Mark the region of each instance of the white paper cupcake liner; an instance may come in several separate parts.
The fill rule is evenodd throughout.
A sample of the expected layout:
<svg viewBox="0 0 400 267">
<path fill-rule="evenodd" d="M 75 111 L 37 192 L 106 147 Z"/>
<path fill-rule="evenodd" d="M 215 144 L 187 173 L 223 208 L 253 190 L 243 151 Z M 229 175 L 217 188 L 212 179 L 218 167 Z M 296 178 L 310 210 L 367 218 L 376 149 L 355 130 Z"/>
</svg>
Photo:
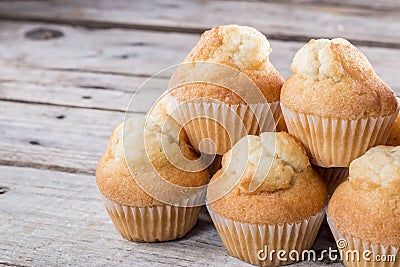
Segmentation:
<svg viewBox="0 0 400 267">
<path fill-rule="evenodd" d="M 327 214 L 327 220 L 338 246 L 344 265 L 348 267 L 396 267 L 400 266 L 400 258 L 399 247 L 389 246 L 391 245 L 374 244 L 368 241 L 357 238 L 338 229 Z M 359 258 L 358 256 L 353 257 L 352 252 L 358 251 Z M 394 255 L 395 261 L 391 260 L 387 260 Z M 386 258 L 386 260 L 382 262 L 382 256 Z M 366 255 L 362 254 L 366 253 Z"/>
<path fill-rule="evenodd" d="M 213 211 L 211 207 L 207 205 L 208 211 L 225 247 L 230 255 L 251 264 L 262 266 L 277 266 L 290 264 L 296 262 L 289 259 L 288 254 L 294 250 L 301 254 L 303 250 L 310 249 L 314 242 L 325 215 L 325 209 L 313 216 L 298 223 L 288 223 L 280 225 L 270 225 L 252 224 L 244 223 L 225 218 Z M 276 255 L 271 258 L 268 254 L 273 250 L 278 251 L 283 249 L 286 253 L 287 261 L 281 261 Z M 261 249 L 265 251 L 267 247 L 267 256 L 265 257 L 265 253 L 259 253 Z M 266 258 L 260 261 L 259 256 Z"/>
<path fill-rule="evenodd" d="M 222 155 L 226 152 L 238 141 L 244 136 L 251 134 L 256 135 L 262 132 L 275 131 L 275 125 L 281 115 L 281 111 L 279 101 L 270 103 L 255 104 L 243 105 L 245 104 L 230 105 L 219 102 L 203 101 L 199 100 L 189 101 L 181 101 L 169 95 L 172 106 L 172 111 L 170 115 L 184 127 L 192 145 L 195 149 L 203 153 L 210 154 L 217 154 Z M 211 139 L 214 143 L 209 142 L 201 142 L 205 139 Z"/>
<path fill-rule="evenodd" d="M 121 205 L 110 200 L 102 196 L 103 203 L 115 227 L 122 237 L 129 240 L 139 242 L 157 242 L 173 240 L 184 236 L 195 226 L 201 207 L 197 205 L 204 202 L 205 194 L 202 192 L 182 201 L 179 206 L 163 205 L 148 207 L 138 207 Z"/>
<path fill-rule="evenodd" d="M 288 131 L 302 142 L 306 148 L 310 156 L 310 160 L 315 164 L 322 167 L 349 167 L 351 161 L 361 156 L 371 147 L 386 143 L 391 128 L 397 115 L 398 111 L 391 115 L 373 118 L 369 118 L 356 120 L 349 120 L 326 118 L 314 115 L 298 113 L 287 108 L 281 104 L 282 111 L 287 125 Z"/>
<path fill-rule="evenodd" d="M 331 196 L 337 187 L 348 178 L 349 173 L 349 169 L 347 168 L 336 167 L 328 168 L 321 167 L 313 164 L 312 166 L 314 170 L 318 173 L 324 182 L 326 183 L 328 191 L 328 195 Z"/>
</svg>

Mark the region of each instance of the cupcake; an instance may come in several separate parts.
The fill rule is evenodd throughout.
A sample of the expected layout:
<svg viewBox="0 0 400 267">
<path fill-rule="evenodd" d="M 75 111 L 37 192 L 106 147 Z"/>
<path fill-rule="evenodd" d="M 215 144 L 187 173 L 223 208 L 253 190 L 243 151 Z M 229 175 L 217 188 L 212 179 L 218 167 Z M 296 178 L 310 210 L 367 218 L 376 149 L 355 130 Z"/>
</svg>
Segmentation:
<svg viewBox="0 0 400 267">
<path fill-rule="evenodd" d="M 312 164 L 313 169 L 318 173 L 327 186 L 328 191 L 328 195 L 331 196 L 337 187 L 348 178 L 348 172 L 349 174 L 348 168 L 334 167 L 330 168 L 326 168 L 322 167 Z"/>
<path fill-rule="evenodd" d="M 113 132 L 107 150 L 99 162 L 96 172 L 96 181 L 107 211 L 115 227 L 122 236 L 129 240 L 143 242 L 153 242 L 173 240 L 183 236 L 195 226 L 200 209 L 205 197 L 204 185 L 208 182 L 208 172 L 198 159 L 198 155 L 189 147 L 187 137 L 178 124 L 171 118 L 166 115 L 152 115 L 147 118 L 133 118 L 120 125 Z"/>
<path fill-rule="evenodd" d="M 400 112 L 396 119 L 389 134 L 389 139 L 388 137 L 387 145 L 392 146 L 400 146 Z M 400 104 L 400 98 L 397 98 L 399 102 Z"/>
<path fill-rule="evenodd" d="M 223 155 L 227 151 L 241 138 L 248 134 L 258 134 L 265 131 L 273 131 L 281 113 L 279 102 L 281 86 L 284 80 L 268 59 L 271 51 L 270 45 L 266 37 L 255 29 L 247 26 L 227 25 L 215 27 L 203 33 L 200 40 L 180 65 L 176 69 L 169 82 L 169 94 L 172 110 L 171 114 L 185 129 L 194 148 L 202 153 Z"/>
<path fill-rule="evenodd" d="M 327 191 L 324 183 L 311 167 L 304 148 L 296 139 L 284 132 L 275 133 L 267 132 L 257 136 L 245 136 L 229 151 L 223 156 L 222 167 L 212 178 L 207 191 L 207 207 L 216 228 L 228 253 L 232 256 L 255 265 L 266 266 L 286 265 L 300 260 L 299 258 L 286 256 L 286 261 L 269 254 L 272 250 L 276 251 L 283 250 L 287 253 L 295 249 L 301 256 L 302 250 L 311 249 L 325 214 L 325 206 L 327 198 Z"/>
<path fill-rule="evenodd" d="M 371 149 L 364 155 L 351 163 L 349 173 L 349 180 L 342 183 L 335 191 L 329 203 L 327 216 L 328 222 L 336 240 L 344 262 L 345 266 L 399 266 L 400 230 L 400 147 L 378 146 Z"/>
<path fill-rule="evenodd" d="M 287 79 L 282 88 L 281 97 L 281 107 L 288 128 L 288 132 L 298 138 L 304 145 L 313 163 L 321 167 L 348 167 L 351 161 L 362 155 L 371 147 L 386 143 L 391 128 L 398 113 L 398 104 L 392 90 L 379 78 L 366 58 L 360 51 L 344 39 L 338 38 L 330 40 L 324 39 L 312 40 L 298 51 L 293 60 L 292 67 L 293 75 Z"/>
</svg>

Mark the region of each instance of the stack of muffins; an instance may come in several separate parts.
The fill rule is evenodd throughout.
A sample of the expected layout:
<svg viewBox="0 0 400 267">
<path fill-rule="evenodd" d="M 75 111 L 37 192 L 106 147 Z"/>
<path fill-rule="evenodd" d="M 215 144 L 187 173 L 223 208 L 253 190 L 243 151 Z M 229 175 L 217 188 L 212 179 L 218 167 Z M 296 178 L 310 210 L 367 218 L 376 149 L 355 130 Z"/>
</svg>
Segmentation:
<svg viewBox="0 0 400 267">
<path fill-rule="evenodd" d="M 254 265 L 275 266 L 296 262 L 300 258 L 269 257 L 264 249 L 302 252 L 312 247 L 323 219 L 329 193 L 328 220 L 335 238 L 348 241 L 346 249 L 372 250 L 372 255 L 397 255 L 400 244 L 400 150 L 400 133 L 399 105 L 393 92 L 377 75 L 364 55 L 346 40 L 340 38 L 312 40 L 296 53 L 291 67 L 293 75 L 285 81 L 269 60 L 270 45 L 265 36 L 253 28 L 245 26 L 228 25 L 213 28 L 202 35 L 200 40 L 171 77 L 167 97 L 157 103 L 146 119 L 131 119 L 117 127 L 113 133 L 107 150 L 96 169 L 96 180 L 107 210 L 116 228 L 124 238 L 134 241 L 151 242 L 172 240 L 183 236 L 195 226 L 200 208 L 206 197 L 208 210 L 223 243 L 229 254 Z M 344 260 L 346 266 L 377 266 L 376 262 Z M 220 155 L 210 168 L 202 160 L 202 155 Z M 392 262 L 384 262 L 382 266 L 399 266 Z"/>
</svg>

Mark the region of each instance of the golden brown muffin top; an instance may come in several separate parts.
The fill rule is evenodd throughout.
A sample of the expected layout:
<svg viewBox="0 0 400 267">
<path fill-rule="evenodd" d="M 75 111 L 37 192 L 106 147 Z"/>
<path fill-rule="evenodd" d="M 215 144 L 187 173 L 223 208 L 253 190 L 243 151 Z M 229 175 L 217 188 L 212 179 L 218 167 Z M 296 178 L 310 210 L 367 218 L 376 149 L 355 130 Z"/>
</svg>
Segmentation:
<svg viewBox="0 0 400 267">
<path fill-rule="evenodd" d="M 326 186 L 316 173 L 312 170 L 304 148 L 295 138 L 284 132 L 275 133 L 267 132 L 257 136 L 248 136 L 243 138 L 228 152 L 223 156 L 222 167 L 212 178 L 208 188 L 207 197 L 210 207 L 219 214 L 230 219 L 247 223 L 276 224 L 298 222 L 316 214 L 322 210 L 326 202 L 327 194 Z"/>
<path fill-rule="evenodd" d="M 399 113 L 393 125 L 388 138 L 387 145 L 392 146 L 400 146 L 400 113 Z M 400 99 L 398 96 L 397 99 L 400 105 Z"/>
<path fill-rule="evenodd" d="M 208 180 L 208 173 L 199 159 L 197 154 L 189 147 L 186 134 L 172 118 L 167 115 L 152 114 L 146 118 L 133 118 L 120 125 L 112 133 L 107 150 L 99 162 L 96 172 L 96 181 L 101 193 L 107 198 L 122 205 L 126 205 L 142 207 L 158 205 L 165 203 L 171 203 L 186 193 L 185 188 L 199 187 L 206 184 Z M 172 185 L 181 186 L 177 188 Z M 141 188 L 145 187 L 146 191 Z"/>
<path fill-rule="evenodd" d="M 341 230 L 358 238 L 377 244 L 400 246 L 400 201 L 400 147 L 379 146 L 371 149 L 363 156 L 353 161 L 350 166 L 349 173 L 349 180 L 344 182 L 337 188 L 332 197 L 329 204 L 328 211 L 330 217 L 334 224 Z"/>
<path fill-rule="evenodd" d="M 182 101 L 192 100 L 196 98 L 209 98 L 229 104 L 234 104 L 257 103 L 263 95 L 267 102 L 274 102 L 279 100 L 280 92 L 284 79 L 270 62 L 269 57 L 271 50 L 270 45 L 266 37 L 254 28 L 246 26 L 230 25 L 224 26 L 217 26 L 203 33 L 199 41 L 182 63 L 187 66 L 177 68 L 171 80 L 169 88 L 173 89 L 170 94 Z M 182 78 L 182 72 L 189 76 L 199 70 L 200 69 L 202 80 L 208 83 L 182 85 L 189 80 Z M 240 74 L 246 77 L 240 87 L 237 77 Z M 254 95 L 248 100 L 243 100 L 243 95 Z M 217 63 L 219 64 L 195 64 L 200 62 Z M 216 82 L 219 84 L 211 84 L 211 82 Z"/>
<path fill-rule="evenodd" d="M 355 47 L 345 39 L 336 38 L 331 40 L 323 39 L 311 40 L 297 52 L 293 60 L 291 69 L 294 74 L 286 80 L 281 93 L 281 101 L 284 106 L 297 112 L 333 118 L 350 119 L 384 116 L 394 113 L 398 109 L 398 104 L 391 88 L 376 74 L 367 58 Z"/>
</svg>

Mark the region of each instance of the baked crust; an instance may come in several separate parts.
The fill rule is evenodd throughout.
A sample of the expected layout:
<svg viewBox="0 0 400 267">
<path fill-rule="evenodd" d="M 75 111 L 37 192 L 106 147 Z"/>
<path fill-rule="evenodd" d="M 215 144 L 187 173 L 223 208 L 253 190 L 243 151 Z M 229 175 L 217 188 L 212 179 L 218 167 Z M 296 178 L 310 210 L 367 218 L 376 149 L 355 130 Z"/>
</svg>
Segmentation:
<svg viewBox="0 0 400 267">
<path fill-rule="evenodd" d="M 349 119 L 353 120 L 362 118 L 384 116 L 397 112 L 398 104 L 393 92 L 387 84 L 378 77 L 368 60 L 359 50 L 344 39 L 337 38 L 332 40 L 321 39 L 317 40 L 312 40 L 297 52 L 292 64 L 293 75 L 286 80 L 282 88 L 281 101 L 286 107 L 297 112 L 332 118 Z"/>
<path fill-rule="evenodd" d="M 235 150 L 235 146 L 240 145 L 240 140 L 223 158 L 222 168 L 212 178 L 208 188 L 208 201 L 213 200 L 215 195 L 219 188 L 214 187 L 222 187 L 218 180 L 228 179 L 224 176 L 228 174 L 230 178 L 239 180 L 229 192 L 220 198 L 209 203 L 210 207 L 217 213 L 222 216 L 240 222 L 256 224 L 277 224 L 297 222 L 315 215 L 323 209 L 326 203 L 327 195 L 327 190 L 325 185 L 318 175 L 311 167 L 303 147 L 298 141 L 285 132 L 278 133 L 263 133 L 262 135 L 268 134 L 280 136 L 281 140 L 276 142 L 277 150 L 273 157 L 279 164 L 273 163 L 271 170 L 267 174 L 264 181 L 258 189 L 252 192 L 249 191 L 249 179 L 256 179 L 257 168 L 251 167 L 238 177 L 236 172 L 228 172 L 230 160 L 233 165 L 233 169 L 238 169 L 237 158 L 232 157 L 230 153 Z M 287 171 L 283 170 L 289 166 L 294 169 L 288 185 L 280 176 L 279 171 L 284 177 Z M 271 181 L 274 174 L 278 174 L 278 179 Z M 283 165 L 278 162 L 281 160 L 285 161 Z M 271 190 L 271 182 L 275 185 Z"/>
<path fill-rule="evenodd" d="M 393 245 L 399 247 L 400 245 L 400 202 L 399 193 L 400 189 L 399 184 L 391 188 L 385 188 L 371 185 L 369 186 L 361 186 L 345 181 L 336 189 L 329 202 L 328 211 L 329 217 L 338 229 L 357 238 L 369 241 L 375 244 Z"/>
<path fill-rule="evenodd" d="M 321 181 L 318 175 L 309 167 L 308 171 L 301 173 L 294 178 L 294 183 L 290 188 L 270 193 L 266 192 L 256 195 L 252 195 L 240 194 L 238 189 L 234 189 L 224 197 L 210 204 L 211 208 L 217 213 L 227 218 L 237 221 L 254 224 L 281 224 L 286 223 L 299 222 L 312 216 L 321 211 L 325 207 L 327 193 L 325 184 Z M 214 177 L 218 178 L 218 172 Z"/>
<path fill-rule="evenodd" d="M 182 63 L 189 67 L 182 70 L 178 67 L 177 71 L 192 72 L 196 67 L 196 62 L 206 62 L 223 64 L 230 67 L 247 76 L 261 92 L 264 96 L 267 102 L 272 102 L 279 101 L 281 88 L 284 82 L 283 78 L 270 62 L 269 59 L 270 48 L 268 40 L 259 32 L 253 28 L 245 26 L 231 25 L 217 26 L 203 33 L 199 41 Z M 173 88 L 170 92 L 170 94 L 182 101 L 192 100 L 198 98 L 207 98 L 223 102 L 229 104 L 246 104 L 247 101 L 243 100 L 241 96 L 249 94 L 250 88 L 249 84 L 245 85 L 237 90 L 231 90 L 231 87 L 237 87 L 233 83 L 235 79 L 228 76 L 237 75 L 228 68 L 226 75 L 232 80 L 227 82 L 233 86 L 220 86 L 208 83 L 202 83 L 178 86 Z M 217 72 L 220 75 L 224 75 L 221 71 L 221 66 L 213 67 L 210 63 L 207 68 L 209 73 Z M 210 73 L 210 76 L 204 75 L 206 81 L 215 81 Z M 179 84 L 179 80 L 173 80 L 173 85 Z M 255 100 L 260 101 L 259 97 L 254 97 Z M 258 96 L 260 92 L 253 92 Z"/>
<path fill-rule="evenodd" d="M 335 191 L 329 203 L 328 212 L 331 219 L 337 228 L 358 238 L 377 244 L 400 246 L 400 181 L 400 147 L 379 146 L 369 150 L 365 155 L 353 161 L 350 166 L 349 175 L 349 180 L 342 183 Z"/>
<path fill-rule="evenodd" d="M 206 169 L 195 172 L 186 171 L 174 166 L 166 156 L 161 151 L 161 143 L 156 139 L 161 133 L 156 129 L 149 129 L 150 134 L 156 132 L 155 136 L 147 136 L 148 139 L 145 151 L 144 144 L 139 138 L 143 138 L 143 122 L 133 118 L 133 121 L 129 121 L 126 130 L 132 132 L 132 136 L 126 136 L 124 141 L 129 143 L 124 148 L 130 150 L 129 154 L 124 154 L 123 139 L 123 124 L 119 125 L 112 133 L 108 147 L 105 153 L 100 160 L 96 170 L 96 182 L 101 193 L 108 199 L 119 204 L 140 207 L 146 207 L 164 204 L 150 196 L 141 188 L 136 179 L 140 178 L 140 180 L 146 179 L 151 183 L 161 177 L 172 184 L 185 187 L 198 187 L 206 184 L 208 180 L 208 173 Z M 183 131 L 177 133 L 178 126 L 176 122 L 166 115 L 153 115 L 150 117 L 165 118 L 171 126 L 166 126 L 167 130 L 175 133 L 180 136 L 177 147 L 188 160 L 196 160 L 199 156 L 189 147 L 186 135 Z M 166 196 L 180 193 L 163 188 L 159 188 L 160 192 L 164 190 Z M 135 142 L 131 146 L 129 138 L 133 138 Z"/>
<path fill-rule="evenodd" d="M 364 155 L 352 161 L 349 168 L 349 179 L 353 184 L 364 183 L 372 183 L 382 187 L 391 187 L 397 183 L 400 183 L 400 147 L 386 146 L 376 146 L 367 151 Z"/>
</svg>

